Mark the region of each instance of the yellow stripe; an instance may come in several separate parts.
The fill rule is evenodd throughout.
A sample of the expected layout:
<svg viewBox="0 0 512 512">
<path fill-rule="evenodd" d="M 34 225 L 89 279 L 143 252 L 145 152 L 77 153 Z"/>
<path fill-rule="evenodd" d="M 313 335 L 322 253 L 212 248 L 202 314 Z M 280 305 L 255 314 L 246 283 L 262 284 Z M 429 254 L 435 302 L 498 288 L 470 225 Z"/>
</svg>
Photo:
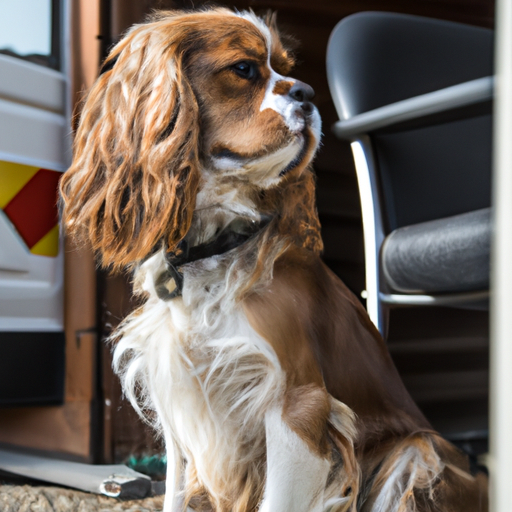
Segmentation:
<svg viewBox="0 0 512 512">
<path fill-rule="evenodd" d="M 52 257 L 57 257 L 59 250 L 59 225 L 56 225 L 38 242 L 30 249 L 31 253 L 36 255 Z"/>
<path fill-rule="evenodd" d="M 0 161 L 0 208 L 5 208 L 10 201 L 24 186 L 35 174 L 40 168 L 4 161 Z"/>
</svg>

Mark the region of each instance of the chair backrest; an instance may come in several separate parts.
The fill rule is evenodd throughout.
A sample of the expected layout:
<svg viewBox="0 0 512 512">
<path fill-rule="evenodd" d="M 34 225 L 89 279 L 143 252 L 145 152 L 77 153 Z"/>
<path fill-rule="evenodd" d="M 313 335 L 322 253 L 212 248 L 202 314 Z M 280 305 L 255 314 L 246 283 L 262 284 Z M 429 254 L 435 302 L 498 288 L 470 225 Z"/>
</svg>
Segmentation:
<svg viewBox="0 0 512 512">
<path fill-rule="evenodd" d="M 341 120 L 345 120 L 386 105 L 493 74 L 493 34 L 491 30 L 442 21 L 401 14 L 367 12 L 353 15 L 342 20 L 333 31 L 328 47 L 327 67 L 332 96 Z M 490 206 L 491 146 L 492 123 L 489 105 L 480 105 L 471 111 L 453 112 L 450 120 L 435 118 L 428 120 L 423 126 L 411 125 L 370 133 L 375 159 L 377 163 L 385 229 L 387 233 L 399 227 L 479 209 Z"/>
</svg>

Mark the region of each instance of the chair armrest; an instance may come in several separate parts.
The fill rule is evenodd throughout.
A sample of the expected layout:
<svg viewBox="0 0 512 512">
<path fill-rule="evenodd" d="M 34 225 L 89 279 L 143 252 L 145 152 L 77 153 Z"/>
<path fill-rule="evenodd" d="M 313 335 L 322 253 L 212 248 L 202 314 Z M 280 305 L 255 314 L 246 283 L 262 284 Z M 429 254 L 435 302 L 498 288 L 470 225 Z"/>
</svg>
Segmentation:
<svg viewBox="0 0 512 512">
<path fill-rule="evenodd" d="M 492 231 L 491 208 L 479 210 L 396 229 L 384 241 L 381 251 L 382 275 L 389 288 L 402 293 L 461 293 L 469 291 L 480 291 L 489 289 L 491 235 Z"/>
<path fill-rule="evenodd" d="M 463 83 L 387 105 L 355 116 L 349 119 L 336 122 L 333 127 L 333 131 L 338 138 L 351 140 L 360 135 L 397 125 L 409 121 L 422 119 L 433 115 L 466 107 L 492 100 L 494 93 L 494 77 L 488 76 Z"/>
</svg>

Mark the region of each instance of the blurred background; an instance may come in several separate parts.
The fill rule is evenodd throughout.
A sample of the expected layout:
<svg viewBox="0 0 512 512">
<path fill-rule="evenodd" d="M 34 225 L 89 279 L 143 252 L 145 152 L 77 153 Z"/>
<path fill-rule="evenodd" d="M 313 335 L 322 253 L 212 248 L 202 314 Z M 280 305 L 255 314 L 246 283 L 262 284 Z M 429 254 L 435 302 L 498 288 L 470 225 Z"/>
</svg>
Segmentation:
<svg viewBox="0 0 512 512">
<path fill-rule="evenodd" d="M 77 248 L 58 236 L 55 203 L 57 177 L 70 164 L 72 129 L 83 96 L 96 78 L 102 60 L 128 27 L 143 20 L 154 9 L 197 8 L 212 2 L 172 0 L 0 0 L 0 443 L 57 455 L 63 458 L 97 463 L 126 462 L 130 456 L 142 457 L 162 453 L 162 446 L 124 399 L 111 367 L 110 347 L 103 341 L 132 308 L 129 275 L 112 275 L 98 269 L 88 248 Z M 324 260 L 364 303 L 365 276 L 361 216 L 356 176 L 349 144 L 335 138 L 330 128 L 338 118 L 330 96 L 325 68 L 326 49 L 330 33 L 339 20 L 355 12 L 373 10 L 414 14 L 490 28 L 495 24 L 493 0 L 242 0 L 219 5 L 263 13 L 269 9 L 277 11 L 280 30 L 297 38 L 297 67 L 291 75 L 313 86 L 323 122 L 323 143 L 314 165 L 318 179 L 317 200 L 325 245 Z M 434 426 L 447 435 L 469 430 L 477 433 L 486 449 L 488 414 L 488 312 L 435 308 L 393 311 L 388 336 L 389 349 L 408 388 Z"/>
</svg>

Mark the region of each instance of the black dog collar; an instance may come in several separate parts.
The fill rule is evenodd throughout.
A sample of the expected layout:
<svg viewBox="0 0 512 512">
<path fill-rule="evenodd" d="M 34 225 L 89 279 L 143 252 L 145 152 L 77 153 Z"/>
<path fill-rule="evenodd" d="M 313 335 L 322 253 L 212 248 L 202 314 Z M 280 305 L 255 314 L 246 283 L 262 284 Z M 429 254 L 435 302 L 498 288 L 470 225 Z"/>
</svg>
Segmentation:
<svg viewBox="0 0 512 512">
<path fill-rule="evenodd" d="M 180 269 L 184 265 L 210 257 L 223 254 L 242 245 L 258 233 L 269 224 L 271 218 L 264 216 L 260 222 L 238 219 L 229 224 L 226 228 L 219 233 L 216 238 L 209 242 L 190 247 L 185 239 L 178 244 L 179 254 L 171 253 L 166 253 L 166 270 L 160 274 L 156 281 L 155 286 L 157 294 L 160 299 L 165 301 L 170 300 L 182 294 L 183 286 L 183 275 Z"/>
</svg>

